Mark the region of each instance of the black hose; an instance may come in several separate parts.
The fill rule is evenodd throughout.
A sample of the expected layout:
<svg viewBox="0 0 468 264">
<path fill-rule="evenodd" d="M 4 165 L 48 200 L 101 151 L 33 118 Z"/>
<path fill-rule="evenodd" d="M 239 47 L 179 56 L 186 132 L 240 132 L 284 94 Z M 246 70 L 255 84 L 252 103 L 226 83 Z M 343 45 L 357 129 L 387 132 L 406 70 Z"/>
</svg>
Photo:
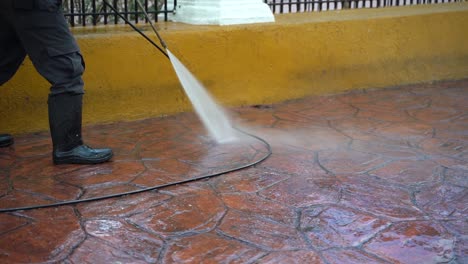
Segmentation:
<svg viewBox="0 0 468 264">
<path fill-rule="evenodd" d="M 267 150 L 267 153 L 256 161 L 227 170 L 210 174 L 200 176 L 188 179 L 155 186 L 132 191 L 102 196 L 90 198 L 76 200 L 72 200 L 48 204 L 30 206 L 0 209 L 0 213 L 4 213 L 9 212 L 30 210 L 43 208 L 56 207 L 68 205 L 73 205 L 81 203 L 90 202 L 107 199 L 120 197 L 150 191 L 152 191 L 172 186 L 200 180 L 218 176 L 223 174 L 240 170 L 253 166 L 261 162 L 269 157 L 272 153 L 271 147 L 269 143 L 265 140 L 259 137 L 241 130 L 237 129 L 238 131 L 259 141 L 263 143 Z"/>
<path fill-rule="evenodd" d="M 169 59 L 169 57 L 167 53 L 153 41 L 124 16 L 119 12 L 110 4 L 105 0 L 103 0 L 104 4 L 105 4 L 111 9 L 131 27 L 148 41 L 154 46 Z M 162 39 L 157 32 L 157 35 L 165 49 L 166 47 L 164 41 L 161 41 Z"/>
</svg>

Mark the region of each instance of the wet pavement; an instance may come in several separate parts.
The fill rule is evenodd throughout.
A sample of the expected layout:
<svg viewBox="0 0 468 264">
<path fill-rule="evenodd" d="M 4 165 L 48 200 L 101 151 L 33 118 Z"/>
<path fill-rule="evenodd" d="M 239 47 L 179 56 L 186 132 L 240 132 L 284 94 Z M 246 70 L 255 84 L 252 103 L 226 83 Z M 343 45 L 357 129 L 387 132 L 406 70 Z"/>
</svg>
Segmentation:
<svg viewBox="0 0 468 264">
<path fill-rule="evenodd" d="M 277 104 L 229 109 L 237 126 L 267 140 L 271 145 L 273 153 L 268 159 L 252 167 L 211 178 L 121 197 L 73 205 L 0 213 L 0 263 L 7 263 L 284 263 L 468 263 L 468 80 L 354 92 L 331 96 L 310 97 Z M 53 167 L 50 156 L 51 143 L 47 132 L 18 136 L 13 147 L 0 150 L 0 209 L 62 202 L 144 189 L 233 169 L 261 159 L 269 151 L 255 138 L 232 144 L 219 145 L 210 140 L 193 112 L 169 117 L 86 127 L 84 133 L 87 143 L 93 146 L 111 146 L 115 151 L 113 162 L 94 166 L 65 165 Z"/>
</svg>

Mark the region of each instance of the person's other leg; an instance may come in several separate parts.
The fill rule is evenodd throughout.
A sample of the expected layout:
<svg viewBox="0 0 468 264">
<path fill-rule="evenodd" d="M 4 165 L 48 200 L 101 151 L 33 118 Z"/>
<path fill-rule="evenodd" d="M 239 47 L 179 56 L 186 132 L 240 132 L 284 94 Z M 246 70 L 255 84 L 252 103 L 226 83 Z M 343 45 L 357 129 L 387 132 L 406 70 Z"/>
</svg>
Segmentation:
<svg viewBox="0 0 468 264">
<path fill-rule="evenodd" d="M 4 13 L 7 9 L 12 7 L 7 5 L 7 1 L 2 1 L 0 4 L 0 91 L 2 85 L 12 78 L 18 69 L 21 64 L 24 60 L 26 53 L 14 31 L 11 25 L 7 21 L 6 16 Z M 14 143 L 13 137 L 9 134 L 0 134 L 0 147 L 8 147 Z"/>
<path fill-rule="evenodd" d="M 16 72 L 21 64 L 24 60 L 26 53 L 24 49 L 10 24 L 9 25 L 0 12 L 0 86 L 1 86 L 13 77 Z"/>
</svg>

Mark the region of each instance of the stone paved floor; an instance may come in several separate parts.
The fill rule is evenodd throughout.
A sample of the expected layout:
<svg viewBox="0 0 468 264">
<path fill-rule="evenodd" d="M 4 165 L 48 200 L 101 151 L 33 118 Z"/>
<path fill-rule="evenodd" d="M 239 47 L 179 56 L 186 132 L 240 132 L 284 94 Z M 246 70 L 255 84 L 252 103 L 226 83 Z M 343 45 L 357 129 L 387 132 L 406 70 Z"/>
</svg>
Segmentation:
<svg viewBox="0 0 468 264">
<path fill-rule="evenodd" d="M 268 140 L 274 153 L 265 161 L 253 167 L 209 179 L 123 197 L 82 204 L 32 210 L 0 213 L 0 263 L 31 263 L 50 262 L 85 263 L 468 263 L 468 80 L 451 82 L 417 85 L 330 96 L 312 97 L 270 106 L 257 106 L 232 109 L 233 120 L 240 126 Z M 167 118 L 87 127 L 84 132 L 90 146 L 112 146 L 117 154 L 112 162 L 96 166 L 52 165 L 50 159 L 50 142 L 47 132 L 17 137 L 14 147 L 0 150 L 0 208 L 53 203 L 59 201 L 87 198 L 139 189 L 233 168 L 254 161 L 266 153 L 265 148 L 254 140 L 220 146 L 210 141 L 194 115 L 189 113 Z"/>
</svg>

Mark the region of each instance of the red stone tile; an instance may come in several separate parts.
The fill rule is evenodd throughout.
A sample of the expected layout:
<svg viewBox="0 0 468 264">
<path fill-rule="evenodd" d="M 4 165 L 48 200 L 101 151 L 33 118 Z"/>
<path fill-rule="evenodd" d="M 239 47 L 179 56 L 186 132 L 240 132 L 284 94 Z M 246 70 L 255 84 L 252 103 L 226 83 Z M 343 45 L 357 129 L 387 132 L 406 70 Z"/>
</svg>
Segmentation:
<svg viewBox="0 0 468 264">
<path fill-rule="evenodd" d="M 357 114 L 358 110 L 354 107 L 348 104 L 344 104 L 335 98 L 331 97 L 322 97 L 326 100 L 320 104 L 311 104 L 309 108 L 298 110 L 299 113 L 307 117 L 319 117 L 328 120 L 332 120 L 349 118 Z"/>
<path fill-rule="evenodd" d="M 321 253 L 328 263 L 333 264 L 339 264 L 343 263 L 352 264 L 360 264 L 364 263 L 369 264 L 377 264 L 388 263 L 384 260 L 382 260 L 361 251 L 356 250 L 344 249 L 333 249 L 325 251 L 321 252 Z"/>
<path fill-rule="evenodd" d="M 396 109 L 402 109 L 406 110 L 421 109 L 426 107 L 430 105 L 432 99 L 428 96 L 421 96 L 406 92 L 402 89 L 400 93 L 398 93 L 399 97 L 395 100 L 389 101 L 386 102 L 389 107 L 392 108 L 392 106 Z M 382 105 L 381 101 L 379 104 Z"/>
<path fill-rule="evenodd" d="M 448 230 L 448 231 L 456 236 L 455 247 L 454 251 L 455 253 L 455 263 L 468 263 L 468 236 L 466 230 L 468 230 L 468 219 L 464 218 L 466 219 L 454 221 L 444 221 L 443 224 Z"/>
<path fill-rule="evenodd" d="M 431 82 L 433 83 L 425 83 L 412 85 L 407 88 L 411 93 L 412 94 L 420 96 L 430 96 L 435 94 L 439 94 L 441 89 L 442 88 L 440 84 L 438 84 Z"/>
<path fill-rule="evenodd" d="M 339 150 L 337 151 L 323 151 L 319 153 L 318 159 L 321 165 L 330 171 L 336 174 L 355 173 L 362 173 L 370 170 L 379 166 L 383 164 L 386 160 L 381 157 L 377 155 L 371 154 L 350 150 Z"/>
<path fill-rule="evenodd" d="M 34 205 L 49 204 L 54 201 L 49 200 L 51 199 L 46 199 L 46 197 L 41 197 L 37 195 L 33 194 L 24 193 L 16 190 L 10 190 L 7 194 L 1 197 L 0 198 L 0 208 L 3 209 L 22 207 L 26 207 Z"/>
<path fill-rule="evenodd" d="M 446 182 L 453 185 L 462 187 L 467 188 L 468 188 L 468 171 L 463 170 L 459 169 L 447 169 L 444 174 Z"/>
<path fill-rule="evenodd" d="M 133 142 L 137 143 L 149 141 L 150 142 L 161 140 L 163 138 L 172 138 L 180 136 L 187 132 L 183 125 L 178 122 L 175 117 L 167 117 L 165 118 L 153 118 L 142 120 L 127 122 L 118 122 L 111 124 L 93 126 L 93 127 L 84 127 L 84 133 L 87 139 L 99 139 L 106 140 L 109 138 L 115 138 L 122 142 Z"/>
<path fill-rule="evenodd" d="M 441 139 L 439 138 L 431 138 L 425 140 L 421 142 L 419 146 L 421 147 L 424 152 L 430 155 L 442 155 L 457 158 L 464 160 L 468 163 L 468 145 L 467 141 L 448 138 Z"/>
<path fill-rule="evenodd" d="M 298 112 L 301 110 L 297 109 L 296 111 L 275 111 L 273 115 L 277 120 L 270 127 L 274 127 L 278 125 L 278 123 L 285 123 L 281 126 L 284 127 L 287 125 L 287 127 L 292 128 L 308 126 L 327 126 L 327 120 L 322 116 L 318 114 L 311 116 Z"/>
<path fill-rule="evenodd" d="M 378 88 L 366 90 L 363 91 L 366 97 L 368 97 L 370 100 L 364 102 L 371 104 L 379 105 L 383 104 L 383 105 L 387 106 L 406 98 L 412 94 L 408 90 L 409 87 L 404 85 L 399 85 L 395 87 Z M 415 85 L 420 85 L 419 83 Z"/>
<path fill-rule="evenodd" d="M 314 247 L 320 249 L 324 249 L 332 247 L 358 247 L 370 239 L 380 231 L 389 226 L 390 222 L 385 221 L 364 213 L 349 209 L 336 207 L 329 207 L 331 208 L 323 209 L 318 215 L 315 209 L 303 211 L 301 217 L 301 229 L 306 233 Z"/>
<path fill-rule="evenodd" d="M 92 166 L 81 166 L 75 171 L 55 177 L 61 181 L 77 186 L 90 187 L 95 185 L 118 184 L 123 184 L 131 181 L 146 169 L 145 168 L 141 161 L 121 161 L 119 162 L 110 162 Z"/>
<path fill-rule="evenodd" d="M 297 148 L 311 151 L 315 151 L 327 149 L 335 149 L 345 145 L 350 142 L 350 138 L 337 131 L 336 130 L 326 126 L 302 126 L 292 127 L 287 123 L 280 121 L 275 125 L 274 130 L 269 134 L 261 134 L 269 141 L 275 144 L 279 143 Z"/>
<path fill-rule="evenodd" d="M 228 236 L 236 238 L 239 240 L 253 244 L 265 250 L 294 250 L 307 248 L 307 245 L 303 237 L 297 229 L 288 225 L 281 224 L 272 222 L 259 217 L 249 215 L 232 211 L 229 211 L 222 221 L 218 228 L 219 231 Z"/>
<path fill-rule="evenodd" d="M 393 263 L 441 263 L 451 261 L 454 257 L 454 247 L 455 241 L 454 237 L 446 233 L 439 225 L 429 222 L 417 222 L 404 222 L 396 223 L 388 229 L 384 231 L 364 246 L 364 250 L 371 252 Z"/>
<path fill-rule="evenodd" d="M 7 195 L 10 191 L 12 187 L 11 186 L 11 182 L 9 178 L 6 174 L 7 173 L 2 173 L 2 171 L 0 171 L 0 197 Z"/>
<path fill-rule="evenodd" d="M 209 150 L 208 146 L 202 144 L 193 140 L 189 141 L 182 138 L 180 140 L 170 139 L 168 140 L 164 139 L 160 141 L 148 144 L 141 145 L 140 156 L 143 159 L 168 158 L 178 158 L 182 154 L 186 154 L 205 153 Z"/>
<path fill-rule="evenodd" d="M 103 200 L 90 203 L 77 204 L 77 208 L 83 218 L 91 219 L 92 218 L 115 217 L 124 217 L 146 212 L 148 209 L 159 205 L 172 197 L 168 195 L 154 192 L 144 192 L 146 193 L 132 195 L 123 197 Z"/>
<path fill-rule="evenodd" d="M 440 91 L 441 89 L 439 88 L 460 88 L 455 90 L 457 90 L 461 89 L 462 90 L 466 90 L 467 79 L 462 79 L 460 80 L 455 80 L 437 81 L 433 82 L 432 85 L 434 88 L 438 88 L 437 91 L 442 92 Z"/>
<path fill-rule="evenodd" d="M 81 167 L 74 165 L 53 166 L 52 157 L 41 155 L 43 156 L 39 156 L 31 158 L 23 159 L 16 161 L 9 172 L 11 178 L 13 179 L 18 176 L 27 177 L 53 177 L 57 175 L 69 173 L 76 170 L 77 170 Z"/>
<path fill-rule="evenodd" d="M 180 193 L 171 199 L 166 201 L 143 212 L 130 217 L 131 221 L 143 228 L 165 236 L 178 235 L 186 233 L 207 231 L 212 229 L 224 215 L 226 210 L 222 202 L 212 190 L 199 188 L 197 189 L 186 189 L 185 193 Z"/>
<path fill-rule="evenodd" d="M 221 196 L 224 203 L 228 208 L 238 210 L 248 214 L 271 219 L 271 220 L 290 225 L 294 226 L 295 223 L 298 216 L 294 209 L 272 201 L 262 198 L 255 194 L 226 194 Z"/>
<path fill-rule="evenodd" d="M 355 118 L 349 118 L 331 121 L 332 126 L 346 134 L 354 138 L 354 137 L 365 134 L 365 133 L 369 133 L 373 131 L 378 127 L 387 124 L 386 122 L 369 118 L 353 117 Z"/>
<path fill-rule="evenodd" d="M 464 160 L 463 160 L 456 158 L 444 156 L 433 156 L 429 158 L 443 167 L 448 168 L 453 170 L 457 170 L 468 171 L 468 163 Z"/>
<path fill-rule="evenodd" d="M 62 260 L 86 237 L 73 210 L 69 207 L 56 208 L 37 210 L 23 213 L 25 216 L 32 219 L 27 225 L 24 225 L 12 232 L 1 235 L 1 244 L 2 254 L 0 254 L 0 261 L 3 263 L 27 263 L 50 262 L 56 262 Z"/>
<path fill-rule="evenodd" d="M 286 181 L 280 182 L 260 192 L 259 194 L 267 199 L 281 203 L 285 205 L 297 207 L 303 207 L 327 203 L 337 203 L 341 194 L 341 187 L 338 181 L 334 177 L 328 176 L 330 177 L 316 176 L 311 175 L 309 176 L 293 176 Z"/>
<path fill-rule="evenodd" d="M 374 175 L 385 180 L 395 184 L 400 184 L 404 186 L 408 186 L 412 185 L 428 183 L 433 182 L 437 182 L 442 180 L 442 168 L 435 162 L 428 160 L 401 160 L 399 161 L 394 161 L 380 168 L 370 171 L 369 174 Z"/>
<path fill-rule="evenodd" d="M 353 89 L 348 92 L 336 95 L 339 101 L 343 103 L 355 105 L 353 104 L 367 104 L 372 103 L 377 100 L 368 95 L 368 90 L 357 89 Z"/>
<path fill-rule="evenodd" d="M 159 172 L 163 174 L 171 176 L 182 175 L 196 175 L 200 174 L 204 171 L 193 164 L 188 163 L 183 160 L 175 158 L 161 158 L 159 159 L 148 159 L 144 160 L 144 165 L 149 171 L 154 172 Z"/>
<path fill-rule="evenodd" d="M 466 219 L 454 220 L 446 221 L 442 221 L 443 226 L 445 226 L 449 232 L 460 238 L 468 238 L 467 235 L 466 231 L 468 227 L 468 219 L 464 218 Z"/>
<path fill-rule="evenodd" d="M 314 264 L 320 264 L 325 263 L 316 252 L 308 250 L 296 250 L 294 251 L 288 251 L 272 252 L 266 256 L 255 262 L 261 264 L 275 264 L 279 263 L 286 264 L 301 264 L 305 263 Z"/>
<path fill-rule="evenodd" d="M 466 92 L 460 91 L 462 90 L 456 91 L 459 89 L 448 89 L 446 90 L 440 90 L 440 95 L 436 97 L 434 95 L 432 98 L 431 107 L 432 109 L 441 110 L 441 116 L 447 115 L 451 112 L 455 110 L 460 110 L 457 112 L 462 113 L 467 111 L 466 101 L 467 99 Z M 431 120 L 433 119 L 428 119 Z"/>
<path fill-rule="evenodd" d="M 91 186 L 85 189 L 83 193 L 78 199 L 85 199 L 101 197 L 115 194 L 122 193 L 134 192 L 143 189 L 140 187 L 136 186 L 132 184 L 109 184 L 107 185 L 99 185 Z"/>
<path fill-rule="evenodd" d="M 204 175 L 207 171 L 200 170 L 200 169 L 189 166 L 186 167 L 185 172 L 182 164 L 180 167 L 180 174 L 171 174 L 162 169 L 160 170 L 148 170 L 137 176 L 132 182 L 132 184 L 135 184 L 143 188 L 147 188 L 157 186 L 178 182 L 187 180 Z M 163 162 L 165 166 L 169 165 L 165 162 Z"/>
<path fill-rule="evenodd" d="M 187 154 L 181 153 L 177 159 L 181 161 L 192 165 L 204 171 L 208 171 L 211 169 L 225 170 L 225 169 L 237 167 L 252 162 L 254 156 L 257 152 L 255 145 L 258 148 L 265 148 L 256 142 L 240 140 L 232 143 L 220 144 L 214 144 L 206 151 Z"/>
<path fill-rule="evenodd" d="M 60 201 L 77 199 L 82 193 L 82 191 L 80 188 L 60 182 L 51 177 L 45 177 L 47 176 L 40 177 L 28 176 L 26 177 L 18 176 L 13 179 L 12 184 L 13 188 L 19 191 L 36 194 L 43 197 L 51 200 L 55 200 Z"/>
<path fill-rule="evenodd" d="M 416 145 L 425 139 L 431 138 L 433 134 L 433 128 L 428 125 L 423 123 L 409 122 L 403 122 L 399 123 L 395 123 L 390 125 L 378 127 L 375 131 L 371 132 L 377 136 L 384 137 L 380 140 L 384 140 L 390 143 L 406 145 L 407 141 L 413 145 Z"/>
<path fill-rule="evenodd" d="M 448 121 L 460 115 L 461 113 L 456 109 L 452 107 L 437 107 L 431 106 L 431 107 L 419 109 L 411 110 L 409 112 L 410 115 L 419 120 L 427 122 L 435 122 Z"/>
<path fill-rule="evenodd" d="M 376 134 L 372 132 L 368 133 L 369 132 L 361 133 L 360 132 L 349 134 L 349 132 L 344 132 L 354 140 L 360 140 L 358 141 L 368 142 L 372 144 L 378 142 L 385 142 L 386 145 L 390 146 L 403 147 L 408 146 L 407 142 L 403 140 L 393 139 L 389 139 L 385 138 L 385 139 L 380 135 Z"/>
<path fill-rule="evenodd" d="M 434 133 L 436 138 L 444 139 L 461 140 L 466 142 L 468 139 L 468 115 L 465 115 L 449 122 L 433 124 L 432 126 L 434 127 L 435 133 Z M 465 111 L 468 112 L 468 110 Z"/>
<path fill-rule="evenodd" d="M 22 158 L 29 157 L 33 157 L 43 155 L 48 155 L 51 163 L 52 155 L 52 145 L 51 140 L 49 134 L 43 133 L 37 135 L 33 135 L 28 137 L 26 136 L 15 138 L 15 142 L 12 148 L 16 156 Z"/>
<path fill-rule="evenodd" d="M 377 141 L 370 141 L 354 140 L 350 146 L 352 150 L 354 150 L 365 153 L 374 154 L 382 156 L 393 159 L 412 159 L 410 160 L 418 159 L 422 159 L 425 157 L 414 148 L 411 148 L 406 146 L 396 145 L 388 145 L 384 143 Z"/>
<path fill-rule="evenodd" d="M 326 171 L 321 168 L 317 162 L 315 162 L 315 153 L 299 152 L 296 153 L 289 153 L 289 155 L 278 154 L 274 153 L 266 160 L 259 165 L 261 167 L 289 174 L 310 176 L 313 175 L 325 175 Z"/>
<path fill-rule="evenodd" d="M 412 117 L 410 116 L 405 112 L 400 110 L 396 110 L 395 108 L 386 109 L 382 109 L 378 107 L 366 106 L 367 107 L 361 106 L 356 106 L 360 109 L 357 115 L 358 118 L 367 118 L 375 120 L 383 121 L 388 122 L 407 122 L 412 121 Z"/>
<path fill-rule="evenodd" d="M 379 181 L 370 177 L 364 177 L 360 175 L 356 176 L 348 175 L 338 175 L 338 179 L 343 183 L 343 189 L 341 203 L 347 206 L 368 212 L 372 214 L 380 216 L 384 218 L 399 220 L 413 220 L 423 218 L 423 214 L 413 203 L 410 191 L 395 187 L 387 183 Z"/>
<path fill-rule="evenodd" d="M 261 250 L 250 246 L 236 240 L 220 236 L 214 233 L 206 233 L 188 237 L 184 237 L 171 241 L 165 253 L 164 260 L 165 263 L 244 263 L 252 263 L 264 254 Z"/>
<path fill-rule="evenodd" d="M 66 260 L 66 262 L 73 263 L 133 263 L 137 264 L 142 263 L 149 263 L 143 259 L 139 256 L 133 256 L 120 249 L 114 247 L 105 243 L 101 240 L 93 237 L 89 237 L 73 251 L 73 253 Z"/>
<path fill-rule="evenodd" d="M 273 105 L 274 109 L 278 112 L 295 112 L 314 107 L 314 105 L 320 105 L 327 101 L 331 97 L 325 96 L 322 97 L 318 96 L 311 96 L 311 97 L 295 99 L 289 100 L 277 105 Z"/>
<path fill-rule="evenodd" d="M 7 214 L 0 214 L 0 244 L 0 248 L 3 248 L 3 244 L 7 242 L 7 241 L 2 238 L 2 235 L 8 232 L 22 227 L 26 225 L 31 221 L 28 219 L 20 216 Z"/>
<path fill-rule="evenodd" d="M 1 148 L 0 151 L 0 176 L 2 173 L 2 171 L 7 169 L 11 167 L 16 161 L 16 156 L 15 156 L 13 151 L 5 150 L 5 148 Z"/>
<path fill-rule="evenodd" d="M 141 260 L 150 263 L 155 263 L 158 261 L 158 257 L 163 246 L 163 240 L 160 238 L 148 232 L 139 229 L 123 221 L 106 219 L 89 220 L 85 224 L 85 229 L 88 235 L 97 238 L 110 246 L 131 256 L 135 259 Z"/>
<path fill-rule="evenodd" d="M 465 218 L 468 214 L 468 191 L 466 188 L 443 184 L 437 184 L 435 185 L 431 185 L 425 186 L 418 190 L 415 195 L 416 204 L 426 212 L 437 218 L 453 217 L 460 218 Z"/>
<path fill-rule="evenodd" d="M 221 193 L 251 193 L 259 191 L 264 189 L 274 184 L 284 180 L 291 176 L 276 171 L 272 171 L 264 169 L 258 169 L 254 167 L 248 170 L 239 171 L 231 173 L 226 174 L 221 177 L 215 178 L 213 180 L 215 183 L 216 190 Z"/>
<path fill-rule="evenodd" d="M 254 126 L 255 127 L 269 127 L 273 125 L 278 119 L 273 115 L 273 110 L 269 109 L 254 109 L 249 107 L 244 107 L 236 109 L 237 115 L 234 116 L 233 120 L 236 125 L 237 123 L 240 128 L 245 126 L 250 127 Z"/>
</svg>

